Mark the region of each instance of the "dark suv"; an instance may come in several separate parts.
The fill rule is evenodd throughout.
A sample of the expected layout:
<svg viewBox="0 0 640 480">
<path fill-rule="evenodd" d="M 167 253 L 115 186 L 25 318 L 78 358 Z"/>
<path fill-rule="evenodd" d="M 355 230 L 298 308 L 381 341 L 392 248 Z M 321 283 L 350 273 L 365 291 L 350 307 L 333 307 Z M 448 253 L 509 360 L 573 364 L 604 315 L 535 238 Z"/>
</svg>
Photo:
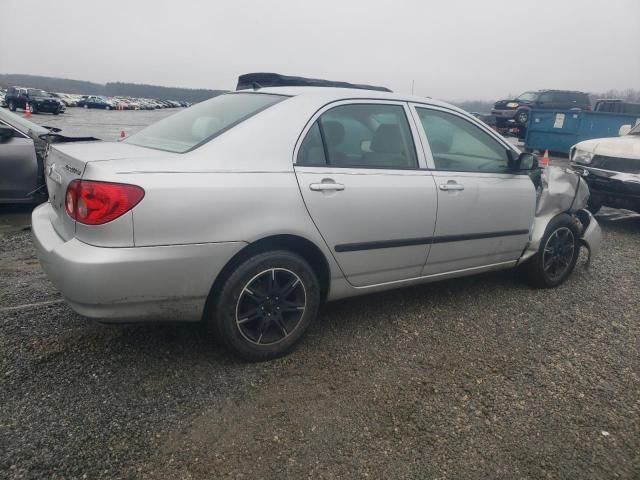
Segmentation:
<svg viewBox="0 0 640 480">
<path fill-rule="evenodd" d="M 63 106 L 61 102 L 43 90 L 30 88 L 16 87 L 9 87 L 6 94 L 6 102 L 10 110 L 15 112 L 18 108 L 25 109 L 28 103 L 33 113 L 46 112 L 57 115 L 63 111 Z"/>
<path fill-rule="evenodd" d="M 640 115 L 640 103 L 632 103 L 628 102 L 618 99 L 605 99 L 601 100 L 597 100 L 595 104 L 594 111 L 598 112 L 619 113 L 635 115 Z"/>
<path fill-rule="evenodd" d="M 530 109 L 556 109 L 561 110 L 565 109 L 590 110 L 591 106 L 589 95 L 583 92 L 560 90 L 540 90 L 526 92 L 514 99 L 510 100 L 499 100 L 494 104 L 494 108 L 491 113 L 495 116 L 497 128 L 517 127 L 521 129 L 525 129 L 529 119 L 529 113 Z"/>
</svg>

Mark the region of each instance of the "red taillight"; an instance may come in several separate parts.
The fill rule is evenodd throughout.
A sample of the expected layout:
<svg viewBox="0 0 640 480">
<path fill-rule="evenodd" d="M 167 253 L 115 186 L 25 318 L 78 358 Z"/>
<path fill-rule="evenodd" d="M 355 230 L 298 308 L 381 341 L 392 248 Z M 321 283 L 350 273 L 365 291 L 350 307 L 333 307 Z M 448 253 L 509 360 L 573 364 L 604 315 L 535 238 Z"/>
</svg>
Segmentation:
<svg viewBox="0 0 640 480">
<path fill-rule="evenodd" d="M 101 225 L 116 219 L 131 209 L 141 201 L 145 193 L 142 187 L 126 184 L 80 180 L 72 180 L 67 189 L 65 201 L 66 210 L 70 217 L 81 223 L 89 225 Z"/>
</svg>

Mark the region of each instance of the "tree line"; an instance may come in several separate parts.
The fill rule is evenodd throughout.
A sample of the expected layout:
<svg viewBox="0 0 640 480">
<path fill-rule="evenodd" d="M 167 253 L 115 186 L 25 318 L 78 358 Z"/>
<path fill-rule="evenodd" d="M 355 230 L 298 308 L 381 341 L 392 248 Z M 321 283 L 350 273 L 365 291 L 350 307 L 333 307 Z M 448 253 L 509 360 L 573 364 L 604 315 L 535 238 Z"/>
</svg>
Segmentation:
<svg viewBox="0 0 640 480">
<path fill-rule="evenodd" d="M 224 90 L 195 89 L 117 82 L 102 84 L 85 81 L 42 76 L 15 74 L 0 74 L 0 86 L 18 86 L 41 89 L 46 91 L 85 95 L 120 96 L 176 100 L 195 102 L 202 101 L 225 92 Z"/>
</svg>

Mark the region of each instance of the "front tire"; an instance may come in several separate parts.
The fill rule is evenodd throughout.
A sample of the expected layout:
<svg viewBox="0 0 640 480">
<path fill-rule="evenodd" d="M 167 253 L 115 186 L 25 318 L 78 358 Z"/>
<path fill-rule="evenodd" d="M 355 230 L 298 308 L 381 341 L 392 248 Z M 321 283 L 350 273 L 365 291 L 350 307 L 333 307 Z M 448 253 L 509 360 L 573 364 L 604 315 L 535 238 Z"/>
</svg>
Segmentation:
<svg viewBox="0 0 640 480">
<path fill-rule="evenodd" d="M 528 122 L 529 118 L 529 112 L 526 110 L 521 110 L 516 113 L 516 114 L 515 118 L 517 123 L 523 126 L 526 126 Z"/>
<path fill-rule="evenodd" d="M 16 110 L 16 106 L 14 102 L 15 101 L 9 101 L 9 102 L 8 106 L 10 111 L 15 112 Z"/>
<path fill-rule="evenodd" d="M 218 292 L 213 292 L 212 308 L 206 315 L 205 320 L 221 343 L 236 356 L 249 361 L 263 361 L 273 359 L 287 354 L 295 347 L 317 315 L 320 302 L 320 289 L 317 275 L 307 262 L 299 255 L 286 251 L 272 251 L 257 254 L 245 260 L 230 274 Z"/>
<path fill-rule="evenodd" d="M 538 252 L 522 266 L 529 283 L 538 288 L 554 288 L 563 283 L 573 271 L 578 258 L 580 245 L 579 240 L 579 231 L 572 217 L 567 214 L 562 214 L 551 220 L 541 241 Z"/>
</svg>

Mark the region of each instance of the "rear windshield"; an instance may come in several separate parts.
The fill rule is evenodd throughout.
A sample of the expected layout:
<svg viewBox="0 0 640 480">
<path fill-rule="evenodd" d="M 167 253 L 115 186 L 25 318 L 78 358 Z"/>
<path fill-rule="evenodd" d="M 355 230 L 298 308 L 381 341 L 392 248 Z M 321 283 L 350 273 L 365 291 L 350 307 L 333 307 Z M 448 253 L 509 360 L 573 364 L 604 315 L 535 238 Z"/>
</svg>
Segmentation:
<svg viewBox="0 0 640 480">
<path fill-rule="evenodd" d="M 184 153 L 197 147 L 270 106 L 283 100 L 288 97 L 278 95 L 250 93 L 231 93 L 218 96 L 204 102 L 200 103 L 156 123 L 127 138 L 125 142 L 145 147 L 179 153 Z"/>
</svg>

